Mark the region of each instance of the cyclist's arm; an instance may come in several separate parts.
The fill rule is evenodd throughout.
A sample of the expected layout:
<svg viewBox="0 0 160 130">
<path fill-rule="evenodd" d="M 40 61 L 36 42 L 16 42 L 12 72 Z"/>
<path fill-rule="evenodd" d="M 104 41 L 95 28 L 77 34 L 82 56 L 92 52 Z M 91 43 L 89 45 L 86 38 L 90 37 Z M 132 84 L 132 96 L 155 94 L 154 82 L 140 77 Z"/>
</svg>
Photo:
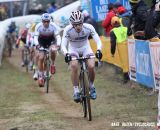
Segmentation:
<svg viewBox="0 0 160 130">
<path fill-rule="evenodd" d="M 62 38 L 61 49 L 64 55 L 68 52 L 67 49 L 67 44 L 69 40 L 67 38 L 66 30 L 64 28 L 63 37 Z"/>
<path fill-rule="evenodd" d="M 57 36 L 56 34 L 57 44 L 59 47 L 61 44 L 61 38 L 59 34 Z"/>
<path fill-rule="evenodd" d="M 35 29 L 34 40 L 34 44 L 35 46 L 39 45 L 38 39 L 39 35 L 38 27 L 40 27 L 36 25 Z"/>
<path fill-rule="evenodd" d="M 20 44 L 21 36 L 21 35 L 17 38 L 16 43 L 16 45 L 19 45 Z"/>
<path fill-rule="evenodd" d="M 61 30 L 59 26 L 58 26 L 54 23 L 53 22 L 50 24 L 53 24 L 55 28 L 55 33 L 57 41 L 57 45 L 60 46 L 61 42 L 61 38 L 59 34 Z"/>
<path fill-rule="evenodd" d="M 101 50 L 102 48 L 102 43 L 99 36 L 95 30 L 95 29 L 91 24 L 90 26 L 91 30 L 91 34 L 93 38 L 97 45 L 97 50 Z"/>
</svg>

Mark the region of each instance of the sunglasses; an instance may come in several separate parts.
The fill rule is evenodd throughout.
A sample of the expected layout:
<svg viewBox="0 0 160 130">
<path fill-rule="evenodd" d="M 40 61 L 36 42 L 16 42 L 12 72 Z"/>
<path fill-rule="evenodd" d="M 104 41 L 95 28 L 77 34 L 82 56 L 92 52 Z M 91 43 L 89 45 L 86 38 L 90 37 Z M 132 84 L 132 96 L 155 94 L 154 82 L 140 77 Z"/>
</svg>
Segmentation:
<svg viewBox="0 0 160 130">
<path fill-rule="evenodd" d="M 51 21 L 43 21 L 43 23 L 49 23 Z"/>
<path fill-rule="evenodd" d="M 73 24 L 74 27 L 81 26 L 82 26 L 82 23 L 78 24 Z"/>
</svg>

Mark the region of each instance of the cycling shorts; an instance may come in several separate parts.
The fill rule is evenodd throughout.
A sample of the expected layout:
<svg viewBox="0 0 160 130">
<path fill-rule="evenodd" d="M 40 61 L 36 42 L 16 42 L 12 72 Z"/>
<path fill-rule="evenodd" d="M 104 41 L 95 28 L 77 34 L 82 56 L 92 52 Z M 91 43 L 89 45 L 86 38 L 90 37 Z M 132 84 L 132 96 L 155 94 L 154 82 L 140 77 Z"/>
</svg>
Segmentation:
<svg viewBox="0 0 160 130">
<path fill-rule="evenodd" d="M 78 59 L 79 55 L 81 55 L 85 57 L 93 56 L 94 54 L 92 50 L 90 45 L 88 44 L 86 44 L 86 45 L 79 48 L 74 47 L 70 46 L 68 48 L 68 53 L 73 57 L 77 57 Z"/>
<path fill-rule="evenodd" d="M 56 43 L 56 41 L 54 37 L 55 36 L 47 37 L 40 37 L 39 35 L 38 39 L 39 45 L 44 48 L 49 48 L 51 45 Z"/>
<path fill-rule="evenodd" d="M 21 40 L 25 45 L 26 43 L 26 38 L 21 38 Z"/>
</svg>

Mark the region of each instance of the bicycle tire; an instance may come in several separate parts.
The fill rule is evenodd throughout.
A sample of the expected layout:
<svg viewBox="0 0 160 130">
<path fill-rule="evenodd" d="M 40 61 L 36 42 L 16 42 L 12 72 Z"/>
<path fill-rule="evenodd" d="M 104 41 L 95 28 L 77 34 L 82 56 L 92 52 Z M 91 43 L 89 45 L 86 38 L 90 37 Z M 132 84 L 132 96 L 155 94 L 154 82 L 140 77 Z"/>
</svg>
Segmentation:
<svg viewBox="0 0 160 130">
<path fill-rule="evenodd" d="M 87 117 L 87 103 L 86 100 L 87 102 L 85 94 L 86 92 L 84 85 L 84 81 L 83 76 L 84 78 L 84 72 L 81 72 L 80 75 L 79 80 L 80 78 L 80 85 L 81 95 L 81 99 L 82 107 L 84 115 L 84 118 Z"/>
<path fill-rule="evenodd" d="M 29 58 L 28 51 L 26 50 L 24 50 L 24 62 L 26 70 L 26 72 L 28 72 L 29 64 Z"/>
<path fill-rule="evenodd" d="M 50 92 L 49 91 L 49 86 L 50 74 L 49 76 L 50 68 L 50 64 L 49 59 L 45 59 L 47 60 L 46 63 L 46 67 L 47 67 L 45 79 L 46 89 L 46 93 Z"/>
<path fill-rule="evenodd" d="M 12 55 L 12 45 L 11 40 L 8 40 L 8 54 L 10 58 Z"/>
<path fill-rule="evenodd" d="M 92 120 L 91 107 L 90 99 L 89 88 L 89 83 L 88 76 L 87 72 L 84 72 L 84 77 L 83 75 L 84 79 L 84 83 L 86 94 L 85 93 L 86 97 L 87 111 L 87 115 L 88 121 L 91 121 Z"/>
</svg>

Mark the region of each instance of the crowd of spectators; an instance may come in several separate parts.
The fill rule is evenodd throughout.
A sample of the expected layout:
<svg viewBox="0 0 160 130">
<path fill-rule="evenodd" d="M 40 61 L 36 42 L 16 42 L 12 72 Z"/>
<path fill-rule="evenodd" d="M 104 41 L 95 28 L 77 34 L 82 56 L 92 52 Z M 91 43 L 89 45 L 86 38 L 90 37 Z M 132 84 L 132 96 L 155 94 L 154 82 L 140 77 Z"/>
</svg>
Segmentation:
<svg viewBox="0 0 160 130">
<path fill-rule="evenodd" d="M 1 21 L 7 18 L 9 16 L 7 14 L 8 10 L 7 6 L 4 4 L 0 4 L 0 21 Z"/>
</svg>

